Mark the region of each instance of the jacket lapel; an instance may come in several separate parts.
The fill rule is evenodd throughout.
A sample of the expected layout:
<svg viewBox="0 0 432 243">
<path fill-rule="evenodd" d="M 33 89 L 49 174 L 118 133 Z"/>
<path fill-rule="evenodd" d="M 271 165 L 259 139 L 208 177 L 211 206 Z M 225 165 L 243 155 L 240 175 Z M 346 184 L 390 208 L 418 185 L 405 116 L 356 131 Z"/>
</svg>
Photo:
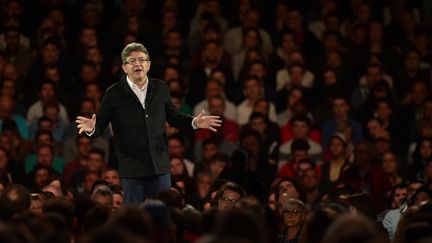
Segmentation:
<svg viewBox="0 0 432 243">
<path fill-rule="evenodd" d="M 146 97 L 145 102 L 145 108 L 147 109 L 150 105 L 154 98 L 154 94 L 156 93 L 157 89 L 156 85 L 153 83 L 151 78 L 148 78 L 148 84 Z"/>
<path fill-rule="evenodd" d="M 142 105 L 139 100 L 135 93 L 132 90 L 126 80 L 126 78 L 124 78 L 120 83 L 121 86 L 124 94 L 125 99 L 131 99 L 138 105 L 142 107 Z"/>
</svg>

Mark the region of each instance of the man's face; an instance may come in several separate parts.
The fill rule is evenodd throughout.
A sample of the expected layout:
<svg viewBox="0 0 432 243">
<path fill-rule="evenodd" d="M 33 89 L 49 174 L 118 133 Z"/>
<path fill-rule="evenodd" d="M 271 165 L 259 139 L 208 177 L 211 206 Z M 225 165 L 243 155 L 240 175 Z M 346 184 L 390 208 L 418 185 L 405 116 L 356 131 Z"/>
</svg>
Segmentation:
<svg viewBox="0 0 432 243">
<path fill-rule="evenodd" d="M 345 118 L 347 115 L 349 108 L 349 107 L 345 100 L 343 99 L 335 99 L 333 102 L 333 111 L 336 118 Z"/>
<path fill-rule="evenodd" d="M 150 62 L 148 56 L 141 52 L 134 51 L 130 53 L 130 54 L 126 59 L 126 64 L 125 62 L 122 66 L 123 70 L 131 80 L 132 81 L 141 81 L 145 80 L 148 70 L 149 72 L 150 66 Z"/>
<path fill-rule="evenodd" d="M 180 156 L 181 157 L 183 153 L 184 149 L 180 141 L 176 139 L 169 139 L 168 142 L 168 150 L 170 155 Z"/>
<path fill-rule="evenodd" d="M 91 153 L 89 154 L 88 163 L 88 170 L 93 172 L 97 172 L 101 170 L 104 164 L 104 162 L 103 158 L 100 154 L 96 153 Z"/>
<path fill-rule="evenodd" d="M 316 188 L 318 185 L 318 178 L 315 170 L 313 169 L 306 169 L 308 170 L 304 171 L 302 179 L 303 186 L 306 190 L 310 190 Z"/>
<path fill-rule="evenodd" d="M 90 139 L 86 137 L 80 137 L 80 138 L 78 142 L 78 151 L 81 156 L 86 157 L 87 157 L 92 147 L 92 144 Z"/>
<path fill-rule="evenodd" d="M 180 50 L 182 45 L 183 41 L 181 34 L 178 32 L 170 32 L 168 33 L 167 33 L 164 41 L 166 48 L 171 49 L 175 49 Z"/>
<path fill-rule="evenodd" d="M 395 208 L 399 207 L 407 197 L 407 188 L 397 188 L 394 195 L 393 202 Z"/>
<path fill-rule="evenodd" d="M 267 126 L 266 122 L 263 118 L 259 117 L 260 118 L 256 118 L 250 121 L 250 128 L 255 131 L 259 132 L 261 134 L 265 134 L 266 130 L 267 130 Z"/>
<path fill-rule="evenodd" d="M 53 98 L 54 96 L 54 88 L 51 84 L 45 83 L 47 84 L 42 85 L 40 92 L 40 98 L 45 101 Z"/>
<path fill-rule="evenodd" d="M 116 193 L 114 193 L 113 196 L 113 210 L 115 210 L 123 206 L 124 199 L 123 195 Z"/>
<path fill-rule="evenodd" d="M 16 50 L 18 48 L 19 40 L 19 33 L 16 31 L 10 31 L 5 34 L 5 41 L 8 49 L 12 50 Z"/>
<path fill-rule="evenodd" d="M 217 95 L 221 95 L 223 90 L 222 89 L 219 84 L 218 84 L 215 82 L 209 82 L 206 87 L 206 96 L 207 98 L 211 98 L 217 96 Z"/>
<path fill-rule="evenodd" d="M 203 157 L 204 159 L 208 159 L 212 156 L 218 152 L 218 150 L 219 150 L 217 145 L 215 144 L 207 144 L 207 145 L 203 147 Z"/>
<path fill-rule="evenodd" d="M 222 210 L 230 208 L 235 204 L 233 203 L 237 202 L 241 197 L 242 196 L 238 193 L 234 191 L 229 190 L 225 190 L 219 200 L 218 205 L 219 209 L 223 209 Z"/>
<path fill-rule="evenodd" d="M 306 122 L 299 121 L 295 121 L 294 124 L 293 130 L 294 132 L 295 138 L 301 138 L 303 139 L 307 137 L 309 132 L 309 128 Z"/>
<path fill-rule="evenodd" d="M 219 47 L 216 43 L 209 43 L 205 46 L 204 53 L 205 61 L 208 62 L 213 63 L 217 63 L 219 59 L 220 48 Z"/>
<path fill-rule="evenodd" d="M 104 195 L 97 193 L 93 196 L 93 201 L 97 202 L 103 205 L 109 209 L 110 212 L 113 208 L 113 196 L 111 195 Z"/>
<path fill-rule="evenodd" d="M 225 104 L 223 100 L 216 98 L 215 99 L 211 99 L 209 103 L 209 113 L 213 115 L 215 115 L 222 116 L 225 110 Z"/>
<path fill-rule="evenodd" d="M 106 181 L 110 183 L 111 184 L 116 185 L 120 185 L 120 180 L 119 173 L 115 170 L 107 170 L 109 171 L 105 171 L 101 176 L 101 179 Z"/>
<path fill-rule="evenodd" d="M 246 95 L 248 98 L 257 99 L 261 97 L 261 87 L 258 81 L 253 79 L 251 80 L 246 81 L 245 86 L 245 91 Z"/>
<path fill-rule="evenodd" d="M 382 79 L 382 70 L 378 67 L 369 67 L 367 71 L 366 78 L 368 82 L 369 85 L 371 85 L 378 81 Z"/>
<path fill-rule="evenodd" d="M 58 61 L 60 52 L 57 46 L 53 44 L 48 44 L 44 46 L 41 52 L 44 63 L 54 63 Z"/>
<path fill-rule="evenodd" d="M 280 183 L 278 189 L 280 195 L 286 193 L 292 198 L 298 198 L 299 196 L 297 190 L 292 182 L 288 181 L 284 181 Z"/>
<path fill-rule="evenodd" d="M 47 166 L 51 167 L 53 162 L 53 155 L 51 149 L 48 147 L 45 146 L 40 148 L 39 149 L 37 152 L 37 160 L 38 164 Z"/>
</svg>

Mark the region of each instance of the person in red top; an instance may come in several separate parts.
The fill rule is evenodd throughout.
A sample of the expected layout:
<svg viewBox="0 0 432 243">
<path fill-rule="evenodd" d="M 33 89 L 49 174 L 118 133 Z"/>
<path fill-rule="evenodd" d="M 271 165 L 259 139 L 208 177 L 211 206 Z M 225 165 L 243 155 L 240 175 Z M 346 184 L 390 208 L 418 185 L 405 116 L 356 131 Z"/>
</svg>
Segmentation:
<svg viewBox="0 0 432 243">
<path fill-rule="evenodd" d="M 295 139 L 291 146 L 292 156 L 292 160 L 286 162 L 280 169 L 277 174 L 277 178 L 289 177 L 296 178 L 300 178 L 305 170 L 310 168 L 314 168 L 319 176 L 320 174 L 320 168 L 316 165 L 310 161 L 309 155 L 308 151 L 310 147 L 307 141 L 303 139 Z"/>
<path fill-rule="evenodd" d="M 218 95 L 209 99 L 209 113 L 214 115 L 218 115 L 223 122 L 220 128 L 216 133 L 222 133 L 223 138 L 230 141 L 234 143 L 238 143 L 238 135 L 239 127 L 237 123 L 229 119 L 224 116 L 225 106 L 225 97 Z M 209 130 L 203 129 L 199 129 L 201 130 L 196 131 L 195 135 L 196 141 L 201 141 L 211 136 L 213 132 Z"/>
</svg>

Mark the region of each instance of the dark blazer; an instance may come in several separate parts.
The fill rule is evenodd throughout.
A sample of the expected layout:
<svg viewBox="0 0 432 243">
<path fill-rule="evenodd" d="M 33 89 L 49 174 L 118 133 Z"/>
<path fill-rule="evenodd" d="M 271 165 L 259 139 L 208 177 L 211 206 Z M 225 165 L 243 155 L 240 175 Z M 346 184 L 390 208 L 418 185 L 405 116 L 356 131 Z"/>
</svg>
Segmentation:
<svg viewBox="0 0 432 243">
<path fill-rule="evenodd" d="M 165 123 L 181 129 L 193 129 L 191 124 L 193 117 L 180 113 L 171 101 L 169 89 L 165 82 L 157 79 L 149 78 L 149 81 L 145 103 L 145 110 L 142 106 L 137 97 L 128 84 L 125 77 L 119 82 L 114 84 L 106 90 L 97 113 L 96 126 L 93 136 L 97 136 L 102 134 L 107 125 L 111 122 L 114 135 L 114 145 L 121 177 L 140 177 L 164 174 L 169 172 L 170 166 L 168 153 Z"/>
</svg>

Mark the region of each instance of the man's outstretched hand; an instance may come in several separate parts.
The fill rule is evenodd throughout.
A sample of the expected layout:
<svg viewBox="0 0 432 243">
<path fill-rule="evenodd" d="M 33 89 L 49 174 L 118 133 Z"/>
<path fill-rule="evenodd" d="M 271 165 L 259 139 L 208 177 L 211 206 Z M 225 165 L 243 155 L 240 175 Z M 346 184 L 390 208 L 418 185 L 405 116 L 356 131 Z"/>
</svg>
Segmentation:
<svg viewBox="0 0 432 243">
<path fill-rule="evenodd" d="M 90 119 L 85 117 L 79 116 L 77 118 L 75 122 L 77 123 L 77 127 L 79 130 L 79 132 L 77 133 L 81 134 L 82 132 L 91 133 L 95 128 L 96 119 L 96 115 L 94 113 Z"/>
<path fill-rule="evenodd" d="M 204 109 L 201 113 L 196 116 L 195 125 L 199 128 L 208 129 L 214 132 L 218 131 L 217 130 L 216 128 L 221 126 L 222 121 L 219 116 L 205 116 L 204 113 Z"/>
</svg>

